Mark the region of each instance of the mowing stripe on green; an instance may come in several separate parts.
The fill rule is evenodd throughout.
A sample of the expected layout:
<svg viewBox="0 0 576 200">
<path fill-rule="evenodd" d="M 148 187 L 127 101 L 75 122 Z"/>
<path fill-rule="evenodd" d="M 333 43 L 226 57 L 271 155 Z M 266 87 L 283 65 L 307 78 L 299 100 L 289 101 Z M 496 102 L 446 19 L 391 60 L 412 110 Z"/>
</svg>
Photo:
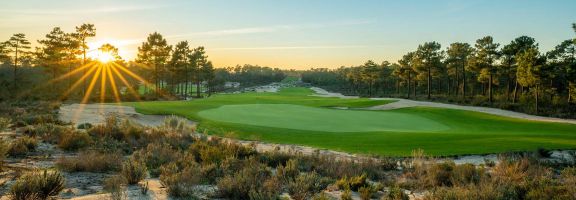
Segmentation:
<svg viewBox="0 0 576 200">
<path fill-rule="evenodd" d="M 243 104 L 239 105 L 224 105 L 214 109 L 210 109 L 199 112 L 198 115 L 203 118 L 216 121 L 260 126 L 300 130 L 334 132 L 379 132 L 383 131 L 406 132 L 429 132 L 440 131 L 449 129 L 449 127 L 435 121 L 413 114 L 377 111 L 341 110 L 325 108 L 318 108 L 305 106 L 286 104 Z"/>
</svg>

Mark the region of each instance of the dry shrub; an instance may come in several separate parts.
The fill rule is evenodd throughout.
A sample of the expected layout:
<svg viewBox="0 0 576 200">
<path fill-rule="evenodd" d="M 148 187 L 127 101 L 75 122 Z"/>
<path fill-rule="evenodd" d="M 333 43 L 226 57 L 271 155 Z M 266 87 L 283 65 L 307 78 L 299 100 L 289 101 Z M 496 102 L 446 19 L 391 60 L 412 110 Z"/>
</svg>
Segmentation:
<svg viewBox="0 0 576 200">
<path fill-rule="evenodd" d="M 12 199 L 19 200 L 44 199 L 48 199 L 50 197 L 57 196 L 64 188 L 65 180 L 63 176 L 57 171 L 51 171 L 45 170 L 42 172 L 36 171 L 27 173 L 20 177 L 12 186 L 9 193 L 10 193 Z"/>
<path fill-rule="evenodd" d="M 120 170 L 122 163 L 122 154 L 118 153 L 102 153 L 95 151 L 85 151 L 80 153 L 77 157 L 62 157 L 56 162 L 56 166 L 61 169 L 65 171 L 72 172 L 103 172 L 116 171 Z"/>
<path fill-rule="evenodd" d="M 344 177 L 337 181 L 336 184 L 337 185 L 339 189 L 349 189 L 353 191 L 358 191 L 359 188 L 364 187 L 368 187 L 370 186 L 367 181 L 367 175 L 365 174 L 361 174 L 363 175 L 347 178 L 349 177 Z"/>
<path fill-rule="evenodd" d="M 381 197 L 381 200 L 408 200 L 410 199 L 408 195 L 399 187 L 398 186 L 394 186 L 389 189 L 389 190 L 385 195 Z"/>
<path fill-rule="evenodd" d="M 353 200 L 352 195 L 352 191 L 349 189 L 345 189 L 341 194 L 340 198 L 342 199 L 340 200 Z"/>
<path fill-rule="evenodd" d="M 195 197 L 195 186 L 199 184 L 203 178 L 202 175 L 200 166 L 196 162 L 190 161 L 191 163 L 181 169 L 174 163 L 167 164 L 161 167 L 161 174 L 160 179 L 162 184 L 166 187 L 168 192 L 172 197 L 183 198 L 190 198 Z"/>
<path fill-rule="evenodd" d="M 58 147 L 66 151 L 75 151 L 86 148 L 91 144 L 92 140 L 88 134 L 84 132 L 76 131 L 68 131 L 70 132 L 66 132 L 62 135 L 58 144 Z"/>
<path fill-rule="evenodd" d="M 303 200 L 308 199 L 312 197 L 327 187 L 331 180 L 324 178 L 313 172 L 311 173 L 307 173 L 301 174 L 292 180 L 288 182 L 287 187 L 288 192 L 294 200 Z"/>
<path fill-rule="evenodd" d="M 225 175 L 222 179 L 218 180 L 217 185 L 221 196 L 232 199 L 249 199 L 251 193 L 262 191 L 263 185 L 267 179 L 271 177 L 271 171 L 264 165 L 258 162 L 254 159 L 250 159 L 245 167 L 231 175 Z"/>
<path fill-rule="evenodd" d="M 153 143 L 148 145 L 145 149 L 142 149 L 132 155 L 137 159 L 144 162 L 149 170 L 152 177 L 158 177 L 160 174 L 160 167 L 165 164 L 175 161 L 182 157 L 181 152 L 173 149 L 170 145 L 166 144 Z"/>
<path fill-rule="evenodd" d="M 104 184 L 104 191 L 105 191 L 111 194 L 110 195 L 111 199 L 116 200 L 127 199 L 126 184 L 126 180 L 123 176 L 117 175 L 115 175 L 105 179 Z"/>
<path fill-rule="evenodd" d="M 8 128 L 11 124 L 12 123 L 12 119 L 8 118 L 0 117 L 0 131 L 4 131 L 3 130 Z"/>
<path fill-rule="evenodd" d="M 28 154 L 30 152 L 35 151 L 36 148 L 38 144 L 37 138 L 26 136 L 17 139 L 13 141 L 12 142 L 8 151 L 8 154 L 15 157 L 20 156 L 24 156 Z"/>
<path fill-rule="evenodd" d="M 426 182 L 425 184 L 432 187 L 443 186 L 452 186 L 452 177 L 453 169 L 455 168 L 455 164 L 452 162 L 449 162 L 445 163 L 440 163 L 431 165 L 427 171 L 427 172 L 424 179 Z"/>
<path fill-rule="evenodd" d="M 134 159 L 129 159 L 122 164 L 122 168 L 121 173 L 125 180 L 126 180 L 128 184 L 133 185 L 146 178 L 147 173 L 147 169 L 145 164 L 142 162 L 138 161 Z"/>
<path fill-rule="evenodd" d="M 298 168 L 298 161 L 295 159 L 291 159 L 287 161 L 285 166 L 281 165 L 280 165 L 276 168 L 277 172 L 277 176 L 279 176 L 282 180 L 287 181 L 295 179 L 300 173 L 300 172 Z"/>
<path fill-rule="evenodd" d="M 10 145 L 6 142 L 0 139 L 0 173 L 3 170 L 4 160 L 7 157 Z"/>
</svg>

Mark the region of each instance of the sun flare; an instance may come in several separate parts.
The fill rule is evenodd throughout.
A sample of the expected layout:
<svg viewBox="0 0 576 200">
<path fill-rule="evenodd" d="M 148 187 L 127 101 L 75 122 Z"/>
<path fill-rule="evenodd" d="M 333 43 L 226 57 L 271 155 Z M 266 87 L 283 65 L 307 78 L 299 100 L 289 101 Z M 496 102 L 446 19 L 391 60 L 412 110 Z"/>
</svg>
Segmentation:
<svg viewBox="0 0 576 200">
<path fill-rule="evenodd" d="M 113 61 L 115 59 L 114 54 L 113 56 L 111 52 L 101 52 L 97 55 L 96 59 L 103 63 L 107 63 Z"/>
</svg>

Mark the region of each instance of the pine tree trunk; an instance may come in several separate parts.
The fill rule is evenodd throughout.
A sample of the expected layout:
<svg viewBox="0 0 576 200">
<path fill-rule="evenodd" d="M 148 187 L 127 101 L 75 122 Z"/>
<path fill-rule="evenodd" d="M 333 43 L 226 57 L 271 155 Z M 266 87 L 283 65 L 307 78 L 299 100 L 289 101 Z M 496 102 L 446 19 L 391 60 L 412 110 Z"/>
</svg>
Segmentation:
<svg viewBox="0 0 576 200">
<path fill-rule="evenodd" d="M 537 83 L 536 87 L 535 96 L 535 111 L 537 115 L 539 110 L 538 106 L 539 106 L 538 104 L 540 103 L 538 102 L 539 100 L 539 86 Z"/>
<path fill-rule="evenodd" d="M 493 76 L 491 72 L 490 74 L 488 87 L 489 99 L 490 104 L 494 103 L 493 102 L 492 86 Z"/>
<path fill-rule="evenodd" d="M 410 98 L 411 88 L 411 72 L 408 72 L 408 80 L 407 87 L 408 85 L 407 95 L 408 99 Z"/>
<path fill-rule="evenodd" d="M 515 80 L 515 84 L 514 88 L 513 95 L 512 103 L 516 103 L 517 99 L 518 86 L 518 82 L 519 81 Z"/>
<path fill-rule="evenodd" d="M 431 69 L 432 68 L 428 67 L 428 71 L 427 84 L 427 98 L 430 99 L 431 99 Z"/>
</svg>

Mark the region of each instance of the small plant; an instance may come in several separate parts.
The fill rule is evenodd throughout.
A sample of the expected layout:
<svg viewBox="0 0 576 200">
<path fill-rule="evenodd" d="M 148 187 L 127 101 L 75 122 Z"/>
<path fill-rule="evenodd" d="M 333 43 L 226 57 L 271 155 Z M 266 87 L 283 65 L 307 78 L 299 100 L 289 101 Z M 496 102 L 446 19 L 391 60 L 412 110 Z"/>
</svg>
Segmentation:
<svg viewBox="0 0 576 200">
<path fill-rule="evenodd" d="M 317 174 L 313 172 L 314 173 L 309 173 L 301 174 L 288 183 L 287 188 L 289 193 L 293 199 L 298 200 L 303 200 L 308 199 L 312 197 L 317 193 L 326 188 L 330 181 L 321 177 Z"/>
<path fill-rule="evenodd" d="M 175 163 L 171 163 L 162 167 L 161 170 L 162 172 L 160 178 L 162 184 L 166 187 L 169 194 L 173 197 L 183 198 L 186 197 L 194 197 L 195 193 L 194 186 L 199 184 L 202 178 L 200 166 L 194 162 L 189 161 L 193 163 L 181 170 L 180 171 Z"/>
<path fill-rule="evenodd" d="M 0 117 L 0 131 L 2 131 L 10 126 L 12 122 L 13 121 L 9 118 Z"/>
<path fill-rule="evenodd" d="M 123 163 L 122 168 L 121 174 L 126 180 L 128 184 L 133 185 L 146 178 L 147 173 L 147 169 L 144 163 L 140 162 L 137 161 L 133 159 L 129 159 Z"/>
<path fill-rule="evenodd" d="M 116 200 L 126 199 L 126 195 L 127 195 L 125 190 L 126 186 L 126 180 L 123 176 L 117 175 L 115 175 L 108 178 L 104 181 L 104 191 L 110 193 L 111 199 Z"/>
<path fill-rule="evenodd" d="M 56 162 L 56 166 L 61 169 L 65 171 L 72 172 L 100 172 L 117 171 L 121 169 L 122 161 L 122 155 L 118 153 L 100 153 L 96 151 L 85 151 L 80 153 L 77 157 L 62 157 Z"/>
<path fill-rule="evenodd" d="M 345 189 L 341 194 L 340 198 L 342 199 L 340 200 L 353 200 L 352 197 L 352 191 L 349 189 Z"/>
<path fill-rule="evenodd" d="M 10 194 L 12 197 L 12 199 L 19 200 L 42 199 L 47 199 L 54 196 L 58 195 L 64 188 L 65 179 L 60 172 L 56 171 L 51 171 L 45 170 L 42 172 L 34 172 L 28 173 L 20 177 L 12 186 L 10 190 Z"/>
<path fill-rule="evenodd" d="M 90 137 L 87 133 L 76 131 L 71 131 L 64 133 L 60 139 L 58 146 L 60 148 L 67 151 L 76 151 L 80 149 L 84 149 L 90 145 L 92 141 Z"/>
<path fill-rule="evenodd" d="M 360 194 L 361 199 L 364 200 L 370 200 L 372 196 L 372 195 L 374 192 L 372 188 L 370 187 L 360 187 L 358 191 Z"/>
<path fill-rule="evenodd" d="M 381 199 L 384 200 L 408 200 L 410 199 L 408 195 L 404 193 L 402 189 L 401 188 L 397 186 L 392 186 L 394 187 L 391 187 L 388 193 L 384 195 Z"/>
<path fill-rule="evenodd" d="M 4 161 L 4 160 L 6 157 L 10 148 L 8 143 L 2 140 L 0 140 L 0 172 L 1 172 L 3 167 Z"/>
<path fill-rule="evenodd" d="M 82 129 L 87 130 L 93 127 L 94 126 L 90 123 L 82 123 L 81 125 L 80 123 L 77 127 L 77 129 Z"/>
<path fill-rule="evenodd" d="M 339 189 L 349 189 L 353 191 L 358 191 L 359 188 L 363 187 L 367 187 L 369 186 L 367 182 L 367 175 L 365 174 L 361 174 L 363 175 L 348 178 L 346 177 L 343 178 L 337 181 L 336 184 L 337 185 Z"/>
<path fill-rule="evenodd" d="M 23 136 L 25 137 L 21 137 L 16 140 L 12 142 L 8 151 L 8 155 L 16 157 L 17 156 L 24 156 L 26 155 L 30 152 L 35 151 L 36 147 L 37 147 L 38 143 L 37 139 L 33 137 Z"/>
<path fill-rule="evenodd" d="M 317 195 L 312 199 L 315 200 L 330 200 L 332 199 L 328 197 L 325 192 L 321 192 L 321 193 Z"/>
</svg>

